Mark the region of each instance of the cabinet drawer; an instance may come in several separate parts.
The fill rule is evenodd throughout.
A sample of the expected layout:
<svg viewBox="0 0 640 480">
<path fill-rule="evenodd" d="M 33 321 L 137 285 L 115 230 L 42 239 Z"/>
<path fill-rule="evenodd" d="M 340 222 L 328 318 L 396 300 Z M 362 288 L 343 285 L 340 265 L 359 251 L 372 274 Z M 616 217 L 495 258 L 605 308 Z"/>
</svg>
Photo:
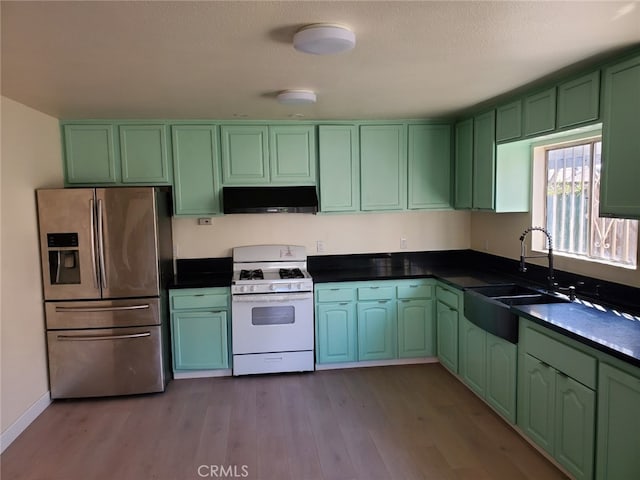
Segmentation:
<svg viewBox="0 0 640 480">
<path fill-rule="evenodd" d="M 392 286 L 373 286 L 371 287 L 361 287 L 357 289 L 357 294 L 358 300 L 376 300 L 395 299 L 395 288 Z"/>
<path fill-rule="evenodd" d="M 451 307 L 455 309 L 459 309 L 458 295 L 455 293 L 439 286 L 436 286 L 436 293 L 437 299 Z"/>
<path fill-rule="evenodd" d="M 190 309 L 228 309 L 229 297 L 227 294 L 215 294 L 203 292 L 199 293 L 171 294 L 171 311 Z"/>
<path fill-rule="evenodd" d="M 527 353 L 548 364 L 592 389 L 596 389 L 596 378 L 597 362 L 595 358 L 549 337 L 527 326 L 523 331 L 524 335 L 522 342 Z"/>
<path fill-rule="evenodd" d="M 352 288 L 331 288 L 329 289 L 320 289 L 315 292 L 315 298 L 316 302 L 350 302 L 355 300 L 354 289 Z"/>
<path fill-rule="evenodd" d="M 417 284 L 410 284 L 399 286 L 397 288 L 397 298 L 400 299 L 427 298 L 431 298 L 433 295 L 433 286 L 416 283 Z"/>
</svg>

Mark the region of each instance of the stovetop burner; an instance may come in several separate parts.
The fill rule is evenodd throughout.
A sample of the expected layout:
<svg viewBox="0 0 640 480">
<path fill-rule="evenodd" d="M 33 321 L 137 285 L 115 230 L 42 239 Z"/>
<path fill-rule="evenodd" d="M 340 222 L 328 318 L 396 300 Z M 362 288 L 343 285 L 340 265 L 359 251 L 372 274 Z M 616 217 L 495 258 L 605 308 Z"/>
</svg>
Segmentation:
<svg viewBox="0 0 640 480">
<path fill-rule="evenodd" d="M 262 280 L 264 279 L 264 275 L 262 269 L 245 270 L 243 269 L 240 273 L 239 279 L 242 280 Z"/>
<path fill-rule="evenodd" d="M 301 268 L 293 268 L 289 269 L 281 269 L 279 270 L 280 278 L 283 279 L 291 279 L 304 278 L 304 275 L 300 269 Z"/>
</svg>

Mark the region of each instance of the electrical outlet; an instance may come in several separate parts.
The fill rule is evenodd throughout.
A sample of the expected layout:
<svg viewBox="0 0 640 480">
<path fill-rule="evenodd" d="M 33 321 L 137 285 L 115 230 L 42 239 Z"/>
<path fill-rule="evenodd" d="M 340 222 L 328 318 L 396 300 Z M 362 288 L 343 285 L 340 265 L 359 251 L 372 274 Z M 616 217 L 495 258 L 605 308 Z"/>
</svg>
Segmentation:
<svg viewBox="0 0 640 480">
<path fill-rule="evenodd" d="M 212 219 L 208 217 L 200 217 L 202 218 L 198 218 L 198 225 L 212 225 Z"/>
<path fill-rule="evenodd" d="M 322 240 L 317 240 L 316 245 L 317 249 L 317 253 L 324 253 L 325 251 L 325 242 Z"/>
<path fill-rule="evenodd" d="M 401 237 L 400 242 L 400 248 L 403 249 L 407 249 L 407 239 L 405 237 Z"/>
</svg>

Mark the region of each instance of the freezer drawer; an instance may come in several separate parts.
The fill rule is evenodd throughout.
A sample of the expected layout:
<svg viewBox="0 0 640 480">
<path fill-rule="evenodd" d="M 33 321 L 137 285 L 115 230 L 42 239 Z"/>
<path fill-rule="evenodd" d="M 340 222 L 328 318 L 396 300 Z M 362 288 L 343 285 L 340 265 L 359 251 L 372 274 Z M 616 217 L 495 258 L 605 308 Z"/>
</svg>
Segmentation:
<svg viewBox="0 0 640 480">
<path fill-rule="evenodd" d="M 164 391 L 165 383 L 160 326 L 104 329 L 47 331 L 47 337 L 49 360 L 49 374 L 51 398 L 68 398 L 122 395 Z"/>
<path fill-rule="evenodd" d="M 121 300 L 107 300 L 89 301 L 45 302 L 46 324 L 47 330 L 59 329 L 107 328 L 155 325 L 160 325 L 160 298 L 144 298 Z"/>
</svg>

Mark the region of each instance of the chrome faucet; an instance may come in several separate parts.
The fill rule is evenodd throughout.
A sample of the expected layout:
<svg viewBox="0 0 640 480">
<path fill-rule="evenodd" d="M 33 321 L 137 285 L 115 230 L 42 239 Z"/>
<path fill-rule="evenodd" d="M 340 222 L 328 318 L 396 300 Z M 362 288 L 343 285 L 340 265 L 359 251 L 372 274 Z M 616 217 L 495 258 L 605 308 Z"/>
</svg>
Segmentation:
<svg viewBox="0 0 640 480">
<path fill-rule="evenodd" d="M 548 282 L 550 290 L 554 290 L 557 285 L 555 284 L 553 265 L 553 259 L 552 238 L 548 231 L 542 227 L 529 227 L 524 231 L 520 237 L 521 246 L 520 265 L 519 271 L 523 272 L 527 271 L 525 260 L 528 258 L 539 258 L 548 257 Z M 525 246 L 524 241 L 527 234 L 534 230 L 541 231 L 547 236 L 548 242 L 548 253 L 545 255 L 534 255 L 526 256 Z"/>
</svg>

